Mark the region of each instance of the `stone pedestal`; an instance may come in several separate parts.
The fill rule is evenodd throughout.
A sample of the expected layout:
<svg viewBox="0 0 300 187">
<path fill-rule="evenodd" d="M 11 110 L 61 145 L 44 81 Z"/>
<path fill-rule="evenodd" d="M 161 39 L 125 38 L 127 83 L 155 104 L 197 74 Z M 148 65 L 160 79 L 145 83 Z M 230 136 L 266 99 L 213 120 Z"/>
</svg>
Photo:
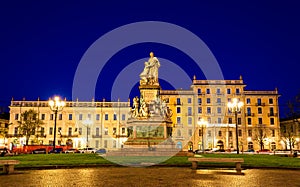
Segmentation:
<svg viewBox="0 0 300 187">
<path fill-rule="evenodd" d="M 171 148 L 173 147 L 173 143 L 169 138 L 170 134 L 166 133 L 169 132 L 167 128 L 172 128 L 172 122 L 168 120 L 166 120 L 160 116 L 151 116 L 153 117 L 145 118 L 132 118 L 128 119 L 127 124 L 127 126 L 131 129 L 133 129 L 133 133 L 129 135 L 128 139 L 124 144 L 124 148 L 145 148 L 154 147 L 159 148 L 157 147 Z"/>
<path fill-rule="evenodd" d="M 149 104 L 157 99 L 158 96 L 159 98 L 159 95 L 161 87 L 158 85 L 140 85 L 139 88 L 141 97 L 143 97 L 144 101 Z"/>
</svg>

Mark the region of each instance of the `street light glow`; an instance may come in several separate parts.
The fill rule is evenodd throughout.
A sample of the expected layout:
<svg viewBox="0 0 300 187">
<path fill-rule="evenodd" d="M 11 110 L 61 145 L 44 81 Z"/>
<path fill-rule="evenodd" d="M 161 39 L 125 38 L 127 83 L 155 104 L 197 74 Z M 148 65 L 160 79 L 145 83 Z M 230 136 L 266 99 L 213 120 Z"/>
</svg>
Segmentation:
<svg viewBox="0 0 300 187">
<path fill-rule="evenodd" d="M 60 101 L 60 99 L 57 95 L 56 97 L 55 95 L 54 100 L 49 100 L 49 105 L 51 110 L 53 111 L 55 116 L 54 121 L 54 135 L 53 148 L 53 152 L 55 152 L 55 148 L 56 136 L 56 129 L 57 113 L 61 111 L 62 111 L 64 106 L 65 106 L 65 102 L 64 101 Z"/>
<path fill-rule="evenodd" d="M 202 141 L 202 151 L 204 154 L 204 126 L 207 126 L 208 122 L 205 120 L 201 118 L 202 119 L 198 120 L 197 124 L 201 127 L 201 131 Z"/>
<path fill-rule="evenodd" d="M 237 117 L 237 113 L 240 112 L 242 107 L 243 107 L 244 103 L 240 101 L 239 102 L 237 98 L 234 98 L 233 97 L 232 102 L 228 102 L 227 106 L 230 111 L 234 113 L 235 113 L 236 130 L 236 140 L 237 154 L 239 154 L 239 150 L 238 135 L 238 128 Z"/>
</svg>

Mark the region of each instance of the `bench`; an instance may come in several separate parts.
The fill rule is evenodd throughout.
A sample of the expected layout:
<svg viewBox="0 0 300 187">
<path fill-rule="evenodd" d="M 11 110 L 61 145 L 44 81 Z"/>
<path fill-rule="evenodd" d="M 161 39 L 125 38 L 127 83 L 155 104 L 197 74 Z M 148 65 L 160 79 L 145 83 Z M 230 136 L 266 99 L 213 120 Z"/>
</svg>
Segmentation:
<svg viewBox="0 0 300 187">
<path fill-rule="evenodd" d="M 237 173 L 240 174 L 241 174 L 241 163 L 245 161 L 244 160 L 243 158 L 202 158 L 204 157 L 200 158 L 192 157 L 187 159 L 189 160 L 187 161 L 191 161 L 192 163 L 192 169 L 195 170 L 197 169 L 197 166 L 198 162 L 230 162 L 235 163 Z"/>
<path fill-rule="evenodd" d="M 0 165 L 4 165 L 3 168 L 3 172 L 6 174 L 10 174 L 14 172 L 14 165 L 18 164 L 21 162 L 17 160 L 0 160 Z"/>
</svg>

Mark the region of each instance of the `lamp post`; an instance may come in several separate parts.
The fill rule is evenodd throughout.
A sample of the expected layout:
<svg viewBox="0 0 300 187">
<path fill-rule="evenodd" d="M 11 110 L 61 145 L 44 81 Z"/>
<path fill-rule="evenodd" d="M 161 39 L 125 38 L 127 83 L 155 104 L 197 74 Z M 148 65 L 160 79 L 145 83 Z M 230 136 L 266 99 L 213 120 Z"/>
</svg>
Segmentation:
<svg viewBox="0 0 300 187">
<path fill-rule="evenodd" d="M 88 132 L 90 125 L 92 125 L 93 122 L 89 119 L 86 119 L 84 122 L 85 125 L 87 129 L 87 141 L 86 146 L 88 149 L 88 138 L 89 132 L 88 134 L 89 130 Z"/>
<path fill-rule="evenodd" d="M 53 152 L 55 151 L 56 135 L 56 130 L 57 114 L 58 112 L 62 111 L 63 107 L 65 106 L 65 102 L 64 101 L 60 101 L 60 99 L 57 95 L 55 98 L 54 96 L 54 100 L 49 100 L 49 104 L 50 108 L 54 113 L 55 117 L 54 115 L 54 135 L 53 148 Z"/>
<path fill-rule="evenodd" d="M 237 154 L 239 154 L 239 150 L 238 135 L 238 126 L 237 117 L 237 113 L 241 111 L 241 109 L 244 104 L 244 103 L 240 101 L 239 102 L 237 98 L 233 98 L 232 102 L 228 102 L 228 104 L 227 105 L 229 110 L 235 114 L 236 130 L 236 140 Z"/>
<path fill-rule="evenodd" d="M 201 119 L 197 122 L 198 124 L 201 128 L 202 143 L 202 151 L 204 154 L 204 126 L 207 126 L 207 121 L 206 121 L 202 119 Z"/>
</svg>

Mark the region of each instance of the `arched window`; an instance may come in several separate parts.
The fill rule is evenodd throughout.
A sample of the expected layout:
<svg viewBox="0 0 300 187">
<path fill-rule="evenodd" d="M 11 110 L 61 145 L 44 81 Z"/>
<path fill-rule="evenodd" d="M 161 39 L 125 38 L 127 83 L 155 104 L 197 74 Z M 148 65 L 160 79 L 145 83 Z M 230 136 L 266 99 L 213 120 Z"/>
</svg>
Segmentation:
<svg viewBox="0 0 300 187">
<path fill-rule="evenodd" d="M 277 143 L 273 142 L 271 144 L 271 150 L 275 150 L 276 148 L 276 144 Z"/>
<path fill-rule="evenodd" d="M 188 142 L 188 151 L 193 151 L 193 142 L 189 141 L 191 142 Z"/>
</svg>

